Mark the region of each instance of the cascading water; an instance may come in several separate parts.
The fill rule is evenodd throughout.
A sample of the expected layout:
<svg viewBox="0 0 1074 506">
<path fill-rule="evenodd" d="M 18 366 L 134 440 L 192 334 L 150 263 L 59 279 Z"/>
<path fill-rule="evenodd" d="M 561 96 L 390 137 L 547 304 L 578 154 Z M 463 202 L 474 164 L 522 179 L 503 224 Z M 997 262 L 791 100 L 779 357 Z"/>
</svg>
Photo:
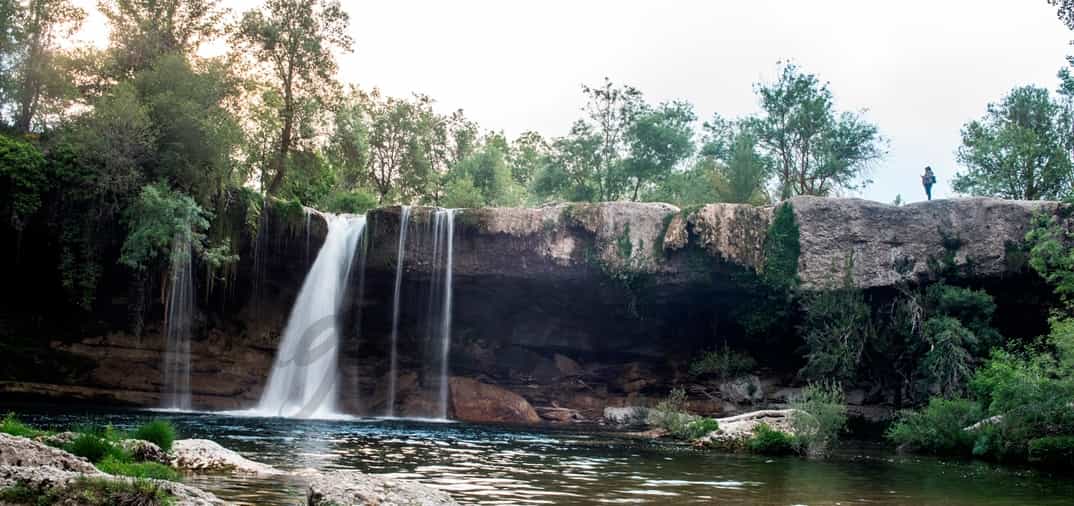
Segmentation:
<svg viewBox="0 0 1074 506">
<path fill-rule="evenodd" d="M 432 257 L 433 275 L 429 295 L 429 302 L 426 325 L 429 340 L 438 344 L 436 351 L 439 356 L 438 401 L 438 417 L 446 420 L 448 415 L 449 377 L 449 356 L 450 352 L 453 296 L 453 253 L 454 209 L 440 209 L 435 212 L 433 219 L 432 240 Z"/>
<path fill-rule="evenodd" d="M 366 221 L 364 216 L 344 216 L 326 215 L 328 230 L 324 243 L 314 261 L 297 297 L 282 338 L 267 386 L 255 411 L 259 414 L 300 418 L 325 417 L 336 415 L 339 376 L 338 365 L 340 326 L 339 310 L 345 295 L 347 282 L 359 240 L 364 233 Z"/>
<path fill-rule="evenodd" d="M 410 206 L 402 206 L 400 215 L 399 238 L 396 261 L 396 268 L 394 284 L 392 322 L 390 338 L 391 345 L 390 354 L 390 366 L 387 391 L 387 400 L 386 415 L 390 417 L 394 416 L 395 410 L 398 371 L 397 366 L 397 353 L 401 298 L 402 280 L 405 257 L 405 250 L 410 213 Z"/>
<path fill-rule="evenodd" d="M 173 239 L 169 277 L 170 285 L 166 302 L 165 336 L 167 341 L 162 370 L 164 391 L 162 407 L 169 409 L 187 410 L 191 409 L 190 376 L 190 343 L 194 306 L 194 294 L 190 234 L 177 233 Z"/>
</svg>

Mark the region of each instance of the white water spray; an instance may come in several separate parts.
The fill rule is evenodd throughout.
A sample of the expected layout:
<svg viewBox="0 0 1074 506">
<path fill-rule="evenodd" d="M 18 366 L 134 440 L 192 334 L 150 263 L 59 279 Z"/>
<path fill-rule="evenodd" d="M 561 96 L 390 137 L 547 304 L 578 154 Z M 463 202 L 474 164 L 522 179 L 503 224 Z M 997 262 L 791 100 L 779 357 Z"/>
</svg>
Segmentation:
<svg viewBox="0 0 1074 506">
<path fill-rule="evenodd" d="M 283 335 L 268 383 L 255 412 L 265 415 L 304 418 L 337 416 L 338 377 L 338 364 L 340 327 L 339 314 L 357 245 L 365 229 L 365 216 L 344 216 L 326 215 L 328 226 L 327 236 L 300 290 Z"/>
<path fill-rule="evenodd" d="M 410 213 L 410 206 L 402 206 L 400 215 L 399 234 L 399 239 L 397 251 L 393 301 L 392 324 L 390 339 L 391 343 L 390 356 L 390 366 L 387 391 L 387 404 L 386 415 L 390 417 L 394 416 L 395 410 L 398 372 L 397 367 L 398 360 L 397 355 L 403 269 L 405 260 L 405 250 Z"/>
</svg>

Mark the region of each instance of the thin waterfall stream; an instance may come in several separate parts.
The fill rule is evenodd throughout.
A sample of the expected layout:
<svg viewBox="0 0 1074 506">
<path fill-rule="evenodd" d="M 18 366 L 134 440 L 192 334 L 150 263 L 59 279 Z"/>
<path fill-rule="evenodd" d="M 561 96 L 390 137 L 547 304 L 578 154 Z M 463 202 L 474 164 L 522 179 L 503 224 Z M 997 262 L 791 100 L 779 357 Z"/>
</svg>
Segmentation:
<svg viewBox="0 0 1074 506">
<path fill-rule="evenodd" d="M 397 391 L 398 371 L 398 340 L 402 284 L 406 249 L 405 251 L 410 212 L 410 206 L 402 206 L 400 214 L 399 237 L 396 260 L 396 267 L 394 285 L 391 334 L 390 335 L 390 367 L 388 379 L 386 415 L 392 418 L 395 414 L 395 408 Z"/>
<path fill-rule="evenodd" d="M 168 409 L 191 410 L 190 365 L 191 347 L 190 343 L 194 309 L 194 289 L 192 267 L 192 247 L 189 233 L 176 233 L 173 239 L 169 277 L 170 284 L 165 309 L 166 314 L 165 325 L 166 348 L 162 370 L 163 376 L 163 386 L 162 407 Z"/>
<path fill-rule="evenodd" d="M 278 349 L 268 384 L 255 411 L 263 415 L 302 418 L 329 417 L 338 415 L 337 405 L 339 374 L 340 307 L 344 299 L 346 288 L 358 243 L 365 230 L 366 221 L 364 216 L 337 215 L 325 214 L 329 228 L 324 243 L 306 277 L 295 302 Z"/>
</svg>

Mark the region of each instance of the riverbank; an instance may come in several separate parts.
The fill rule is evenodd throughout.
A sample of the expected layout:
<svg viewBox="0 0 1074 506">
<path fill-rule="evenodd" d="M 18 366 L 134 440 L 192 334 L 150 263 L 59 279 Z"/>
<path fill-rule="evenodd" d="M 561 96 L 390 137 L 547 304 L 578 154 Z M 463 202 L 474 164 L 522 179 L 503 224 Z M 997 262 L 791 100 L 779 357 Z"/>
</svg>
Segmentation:
<svg viewBox="0 0 1074 506">
<path fill-rule="evenodd" d="M 322 471 L 355 470 L 390 478 L 411 480 L 447 492 L 461 504 L 522 504 L 544 501 L 577 504 L 596 504 L 603 499 L 655 504 L 831 504 L 867 500 L 876 504 L 1013 505 L 1029 504 L 1060 505 L 1074 495 L 1074 482 L 1035 471 L 976 462 L 895 455 L 890 449 L 869 445 L 839 448 L 827 462 L 797 458 L 721 454 L 667 441 L 634 439 L 608 432 L 526 428 L 468 424 L 372 420 L 325 421 L 235 417 L 222 415 L 80 408 L 54 409 L 19 406 L 26 421 L 39 426 L 69 427 L 89 423 L 110 423 L 121 430 L 155 417 L 167 416 L 185 437 L 210 439 L 248 458 L 289 472 L 311 467 Z M 206 490 L 225 500 L 240 504 L 294 505 L 305 497 L 304 482 L 293 475 L 266 478 L 233 475 L 193 474 L 183 477 L 183 483 Z"/>
</svg>

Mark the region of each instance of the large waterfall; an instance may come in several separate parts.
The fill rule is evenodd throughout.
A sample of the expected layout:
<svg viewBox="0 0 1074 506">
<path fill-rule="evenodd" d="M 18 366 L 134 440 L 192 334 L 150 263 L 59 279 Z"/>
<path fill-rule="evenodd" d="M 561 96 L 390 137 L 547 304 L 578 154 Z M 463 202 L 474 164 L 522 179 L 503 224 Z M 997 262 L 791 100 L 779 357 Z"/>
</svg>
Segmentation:
<svg viewBox="0 0 1074 506">
<path fill-rule="evenodd" d="M 268 384 L 256 410 L 259 414 L 303 418 L 332 416 L 338 413 L 336 407 L 339 381 L 338 364 L 340 329 L 340 310 L 358 243 L 365 230 L 365 216 L 344 216 L 326 215 L 328 230 L 325 241 L 304 281 L 293 308 L 278 349 Z"/>
<path fill-rule="evenodd" d="M 387 400 L 386 415 L 390 417 L 394 416 L 395 411 L 398 371 L 398 349 L 402 280 L 404 268 L 407 231 L 409 227 L 410 206 L 402 206 L 400 215 L 399 238 L 396 261 L 396 269 L 394 283 L 392 322 L 390 341 L 390 363 L 387 392 Z"/>
<path fill-rule="evenodd" d="M 165 322 L 166 349 L 162 366 L 163 386 L 162 407 L 169 409 L 189 410 L 191 406 L 190 381 L 190 342 L 194 309 L 194 290 L 192 270 L 192 252 L 189 232 L 176 234 L 173 240 L 169 277 L 170 284 L 166 301 Z"/>
</svg>

